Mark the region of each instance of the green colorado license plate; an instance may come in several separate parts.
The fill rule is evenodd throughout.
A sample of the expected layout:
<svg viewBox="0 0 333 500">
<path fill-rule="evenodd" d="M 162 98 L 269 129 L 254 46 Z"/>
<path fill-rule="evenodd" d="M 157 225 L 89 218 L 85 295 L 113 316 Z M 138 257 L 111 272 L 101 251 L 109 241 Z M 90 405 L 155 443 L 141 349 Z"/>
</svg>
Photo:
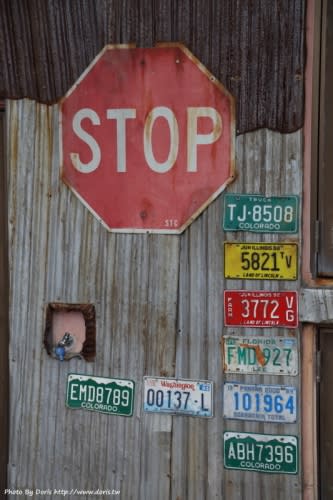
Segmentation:
<svg viewBox="0 0 333 500">
<path fill-rule="evenodd" d="M 298 210 L 299 200 L 297 195 L 287 196 L 265 197 L 258 195 L 225 194 L 224 198 L 223 227 L 224 231 L 247 231 L 265 233 L 297 233 L 299 222 Z"/>
<path fill-rule="evenodd" d="M 224 432 L 224 467 L 227 469 L 237 469 L 260 472 L 271 473 L 298 474 L 298 440 L 297 436 L 261 434 L 236 432 Z"/>
<path fill-rule="evenodd" d="M 130 380 L 106 378 L 75 374 L 69 374 L 67 381 L 67 396 L 66 403 L 69 408 L 76 409 L 84 409 L 97 412 L 127 416 L 131 416 L 133 413 L 134 389 L 134 382 Z"/>
</svg>

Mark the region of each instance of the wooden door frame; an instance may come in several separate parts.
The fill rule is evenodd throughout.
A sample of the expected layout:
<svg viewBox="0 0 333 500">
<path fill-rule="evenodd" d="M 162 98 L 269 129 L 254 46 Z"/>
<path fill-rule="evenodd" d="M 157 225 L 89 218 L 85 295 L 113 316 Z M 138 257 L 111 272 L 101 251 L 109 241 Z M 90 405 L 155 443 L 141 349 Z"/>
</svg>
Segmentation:
<svg viewBox="0 0 333 500">
<path fill-rule="evenodd" d="M 333 353 L 333 325 L 319 327 L 318 332 L 319 361 L 318 378 L 319 385 L 318 412 L 318 462 L 319 498 L 331 498 L 333 482 L 331 479 L 329 480 L 330 488 L 328 486 L 328 480 L 331 476 L 333 461 L 332 442 L 333 444 L 333 428 L 331 415 L 333 404 L 333 398 L 331 395 L 331 382 L 333 371 L 331 356 Z M 329 446 L 326 445 L 329 441 Z"/>
<path fill-rule="evenodd" d="M 9 268 L 8 264 L 7 203 L 7 186 L 5 144 L 5 116 L 4 103 L 0 99 L 0 490 L 2 498 L 7 487 L 7 472 L 9 441 Z"/>
</svg>

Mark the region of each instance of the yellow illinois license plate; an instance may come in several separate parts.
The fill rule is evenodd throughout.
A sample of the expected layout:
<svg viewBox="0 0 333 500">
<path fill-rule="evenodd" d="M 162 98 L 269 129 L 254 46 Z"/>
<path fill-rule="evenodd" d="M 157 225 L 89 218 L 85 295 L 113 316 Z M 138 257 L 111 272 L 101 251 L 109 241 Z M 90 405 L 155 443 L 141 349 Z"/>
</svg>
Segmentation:
<svg viewBox="0 0 333 500">
<path fill-rule="evenodd" d="M 296 243 L 224 243 L 224 264 L 225 278 L 252 279 L 296 280 L 298 267 L 298 247 Z"/>
</svg>

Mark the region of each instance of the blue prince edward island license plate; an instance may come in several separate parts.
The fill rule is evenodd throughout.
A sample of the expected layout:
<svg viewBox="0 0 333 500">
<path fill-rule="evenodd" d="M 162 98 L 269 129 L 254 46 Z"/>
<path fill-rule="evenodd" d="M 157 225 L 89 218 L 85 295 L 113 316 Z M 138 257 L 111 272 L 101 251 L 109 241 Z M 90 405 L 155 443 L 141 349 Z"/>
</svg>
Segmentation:
<svg viewBox="0 0 333 500">
<path fill-rule="evenodd" d="M 232 419 L 249 420 L 266 422 L 287 423 L 292 423 L 296 422 L 297 416 L 297 405 L 296 388 L 292 386 L 267 385 L 253 384 L 245 384 L 230 382 L 224 382 L 223 401 L 224 417 Z"/>
</svg>

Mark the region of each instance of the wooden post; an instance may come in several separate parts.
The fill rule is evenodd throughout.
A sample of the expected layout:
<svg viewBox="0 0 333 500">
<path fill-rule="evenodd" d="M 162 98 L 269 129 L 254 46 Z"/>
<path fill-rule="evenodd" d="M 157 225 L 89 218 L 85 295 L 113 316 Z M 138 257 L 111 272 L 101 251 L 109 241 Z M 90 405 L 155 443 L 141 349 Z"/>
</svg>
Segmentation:
<svg viewBox="0 0 333 500">
<path fill-rule="evenodd" d="M 8 298 L 8 291 L 9 287 L 8 280 L 7 229 L 7 200 L 6 177 L 4 143 L 4 132 L 5 114 L 3 110 L 2 102 L 0 100 L 0 491 L 4 491 L 7 486 L 8 441 L 9 429 L 9 421 L 8 417 L 9 411 L 9 365 L 8 356 L 9 334 L 9 322 L 8 313 L 9 309 Z"/>
</svg>

